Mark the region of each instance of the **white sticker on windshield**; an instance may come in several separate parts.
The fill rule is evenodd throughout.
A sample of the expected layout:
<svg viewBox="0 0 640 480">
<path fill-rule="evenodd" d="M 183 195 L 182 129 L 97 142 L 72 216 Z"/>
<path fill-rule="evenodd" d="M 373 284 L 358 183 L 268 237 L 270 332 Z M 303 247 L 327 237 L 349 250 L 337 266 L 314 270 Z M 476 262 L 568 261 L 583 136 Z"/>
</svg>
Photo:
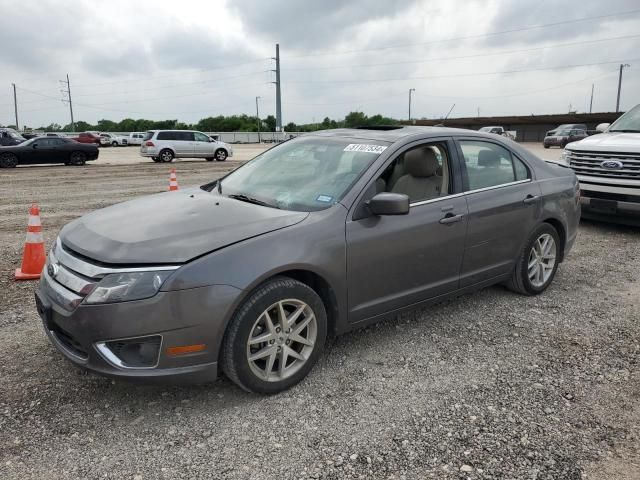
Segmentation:
<svg viewBox="0 0 640 480">
<path fill-rule="evenodd" d="M 373 153 L 380 154 L 388 147 L 386 146 L 366 144 L 348 144 L 344 149 L 344 151 L 352 151 L 366 153 Z"/>
</svg>

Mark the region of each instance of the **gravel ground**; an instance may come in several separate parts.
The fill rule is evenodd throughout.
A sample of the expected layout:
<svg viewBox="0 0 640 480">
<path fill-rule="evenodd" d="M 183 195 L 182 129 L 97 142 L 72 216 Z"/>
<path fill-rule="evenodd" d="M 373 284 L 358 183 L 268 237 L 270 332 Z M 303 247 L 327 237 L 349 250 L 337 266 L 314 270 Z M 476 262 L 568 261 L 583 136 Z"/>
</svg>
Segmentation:
<svg viewBox="0 0 640 480">
<path fill-rule="evenodd" d="M 79 167 L 34 167 L 0 171 L 0 281 L 0 479 L 109 478 L 118 479 L 189 478 L 255 479 L 290 478 L 361 478 L 640 479 L 639 397 L 640 229 L 582 222 L 578 241 L 549 290 L 539 297 L 521 297 L 498 286 L 330 340 L 327 350 L 308 378 L 291 390 L 269 398 L 245 394 L 224 378 L 211 385 L 180 387 L 136 386 L 87 374 L 69 365 L 46 340 L 32 300 L 35 283 L 13 283 L 12 270 L 19 264 L 30 200 L 40 202 L 46 242 L 49 246 L 62 225 L 82 213 L 132 197 L 167 189 L 168 166 L 149 163 L 119 167 L 116 159 L 112 165 Z M 176 166 L 180 185 L 203 183 L 240 163 L 241 155 L 227 164 L 181 161 Z"/>
</svg>

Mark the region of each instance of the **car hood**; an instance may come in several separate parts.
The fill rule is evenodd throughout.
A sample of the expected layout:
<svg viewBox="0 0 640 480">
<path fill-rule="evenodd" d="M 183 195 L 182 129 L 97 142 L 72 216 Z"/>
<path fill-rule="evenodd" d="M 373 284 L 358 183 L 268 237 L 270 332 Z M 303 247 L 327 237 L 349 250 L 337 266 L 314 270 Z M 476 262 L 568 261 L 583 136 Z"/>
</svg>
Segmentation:
<svg viewBox="0 0 640 480">
<path fill-rule="evenodd" d="M 253 237 L 294 225 L 307 217 L 309 213 L 280 210 L 235 200 L 196 188 L 193 188 L 143 197 L 95 211 L 77 219 L 65 226 L 59 235 L 64 246 L 94 261 L 110 264 L 166 264 L 183 263 L 207 253 Z"/>
<path fill-rule="evenodd" d="M 613 149 L 623 149 L 630 152 L 640 152 L 640 133 L 601 133 L 590 136 L 578 142 L 571 143 L 570 150 L 594 150 L 607 151 Z"/>
</svg>

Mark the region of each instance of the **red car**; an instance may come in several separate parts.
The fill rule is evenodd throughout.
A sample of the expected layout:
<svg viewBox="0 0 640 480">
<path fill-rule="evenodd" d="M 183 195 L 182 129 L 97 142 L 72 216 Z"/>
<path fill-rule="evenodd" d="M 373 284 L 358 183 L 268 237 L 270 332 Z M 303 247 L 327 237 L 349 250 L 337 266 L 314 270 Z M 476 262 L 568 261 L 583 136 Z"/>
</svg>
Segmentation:
<svg viewBox="0 0 640 480">
<path fill-rule="evenodd" d="M 88 144 L 93 144 L 100 145 L 100 136 L 93 133 L 85 132 L 86 133 L 81 133 L 76 137 L 72 137 L 72 140 L 75 140 L 76 142 Z"/>
</svg>

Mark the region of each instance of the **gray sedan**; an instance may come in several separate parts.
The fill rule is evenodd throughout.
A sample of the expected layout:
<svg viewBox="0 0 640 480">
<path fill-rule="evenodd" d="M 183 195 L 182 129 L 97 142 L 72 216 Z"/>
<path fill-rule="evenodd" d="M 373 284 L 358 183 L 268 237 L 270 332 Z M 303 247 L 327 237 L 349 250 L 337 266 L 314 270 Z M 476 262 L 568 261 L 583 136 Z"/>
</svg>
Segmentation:
<svg viewBox="0 0 640 480">
<path fill-rule="evenodd" d="M 377 130 L 347 129 L 325 131 L 300 137 L 274 147 L 224 177 L 203 186 L 144 197 L 87 214 L 64 226 L 50 254 L 35 299 L 49 339 L 71 362 L 98 373 L 119 378 L 200 382 L 215 379 L 220 370 L 244 390 L 269 394 L 291 387 L 306 376 L 321 354 L 328 335 L 342 333 L 450 297 L 499 283 L 523 295 L 536 295 L 546 290 L 575 239 L 580 213 L 578 180 L 570 169 L 544 162 L 514 142 L 492 135 L 448 128 L 392 127 Z"/>
</svg>

